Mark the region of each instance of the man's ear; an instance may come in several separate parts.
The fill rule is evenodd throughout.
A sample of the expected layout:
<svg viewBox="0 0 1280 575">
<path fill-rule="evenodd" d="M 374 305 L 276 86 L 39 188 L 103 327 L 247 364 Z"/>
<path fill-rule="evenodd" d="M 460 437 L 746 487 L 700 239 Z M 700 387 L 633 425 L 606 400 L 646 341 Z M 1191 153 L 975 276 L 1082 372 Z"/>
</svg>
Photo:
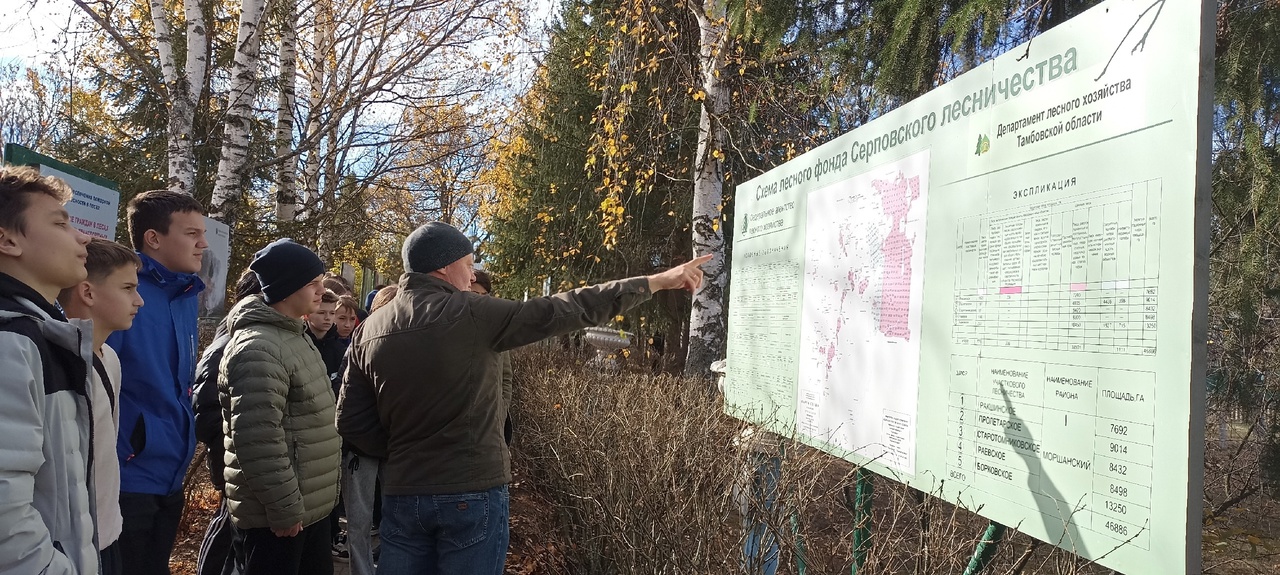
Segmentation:
<svg viewBox="0 0 1280 575">
<path fill-rule="evenodd" d="M 16 258 L 22 256 L 22 247 L 17 238 L 17 231 L 4 228 L 0 228 L 0 255 L 3 255 Z"/>
</svg>

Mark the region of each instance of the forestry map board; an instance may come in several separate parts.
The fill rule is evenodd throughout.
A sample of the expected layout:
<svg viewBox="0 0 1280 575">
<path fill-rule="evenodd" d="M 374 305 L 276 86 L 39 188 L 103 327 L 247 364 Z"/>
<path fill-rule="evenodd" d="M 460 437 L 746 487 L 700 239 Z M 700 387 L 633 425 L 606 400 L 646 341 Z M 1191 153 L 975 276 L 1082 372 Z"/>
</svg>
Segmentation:
<svg viewBox="0 0 1280 575">
<path fill-rule="evenodd" d="M 1200 561 L 1210 130 L 1214 5 L 1190 0 L 1110 0 L 924 95 L 737 188 L 725 408 L 730 414 L 832 453 L 1119 571 L 1131 574 L 1199 573 Z"/>
</svg>

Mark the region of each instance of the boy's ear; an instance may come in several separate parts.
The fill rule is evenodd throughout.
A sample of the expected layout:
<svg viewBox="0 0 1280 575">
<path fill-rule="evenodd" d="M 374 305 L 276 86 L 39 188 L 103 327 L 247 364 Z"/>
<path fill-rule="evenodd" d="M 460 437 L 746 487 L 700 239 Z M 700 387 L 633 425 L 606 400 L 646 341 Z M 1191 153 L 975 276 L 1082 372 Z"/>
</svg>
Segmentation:
<svg viewBox="0 0 1280 575">
<path fill-rule="evenodd" d="M 73 288 L 75 291 L 75 297 L 79 299 L 85 306 L 92 307 L 94 304 L 94 299 L 92 283 L 86 280 L 80 282 Z"/>
<path fill-rule="evenodd" d="M 22 253 L 22 248 L 16 238 L 16 231 L 11 230 L 4 228 L 0 228 L 0 255 L 12 257 L 20 257 Z"/>
<path fill-rule="evenodd" d="M 142 248 L 148 248 L 152 250 L 158 250 L 161 242 L 160 238 L 161 234 L 155 229 L 148 229 L 143 236 L 143 247 L 138 249 L 142 252 Z"/>
<path fill-rule="evenodd" d="M 88 280 L 84 280 L 71 287 L 64 289 L 58 296 L 59 303 L 65 308 L 74 304 L 91 308 L 93 305 L 93 297 L 92 286 Z"/>
</svg>

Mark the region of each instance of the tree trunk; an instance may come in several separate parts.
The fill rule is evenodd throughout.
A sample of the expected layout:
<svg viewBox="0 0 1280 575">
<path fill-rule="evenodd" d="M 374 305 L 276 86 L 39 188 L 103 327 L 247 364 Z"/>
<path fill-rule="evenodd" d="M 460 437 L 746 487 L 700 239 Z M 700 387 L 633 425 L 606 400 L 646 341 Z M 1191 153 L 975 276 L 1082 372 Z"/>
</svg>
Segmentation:
<svg viewBox="0 0 1280 575">
<path fill-rule="evenodd" d="M 243 191 L 248 184 L 247 170 L 252 120 L 252 106 L 257 94 L 259 55 L 261 39 L 260 27 L 266 4 L 265 0 L 243 0 L 240 17 L 234 58 L 231 73 L 231 81 L 224 132 L 224 137 L 213 196 L 209 210 L 210 216 L 232 227 L 236 219 L 235 206 L 242 198 Z"/>
<path fill-rule="evenodd" d="M 338 160 L 339 137 L 336 128 L 329 130 L 326 138 L 329 143 L 329 152 L 321 158 L 321 178 L 320 189 L 316 212 L 312 215 L 318 216 L 323 220 L 337 206 L 336 198 L 341 179 Z M 317 252 L 326 254 L 332 248 L 325 235 L 325 228 L 317 225 L 312 228 L 315 235 L 312 245 L 316 246 Z"/>
<path fill-rule="evenodd" d="M 281 4 L 280 73 L 276 129 L 276 153 L 278 157 L 288 157 L 277 166 L 276 219 L 281 224 L 294 222 L 297 215 L 299 199 L 297 193 L 297 158 L 292 155 L 294 123 L 293 116 L 296 100 L 297 40 L 297 0 L 284 0 Z"/>
<path fill-rule="evenodd" d="M 326 145 L 321 135 L 322 126 L 321 117 L 325 102 L 325 85 L 327 81 L 329 56 L 333 48 L 333 30 L 334 26 L 332 1 L 318 0 L 312 8 L 313 48 L 306 75 L 309 88 L 307 124 L 302 139 L 311 142 L 302 170 L 302 192 L 297 197 L 302 207 L 295 219 L 301 221 L 308 219 L 312 213 L 311 207 L 319 198 L 321 156 Z"/>
<path fill-rule="evenodd" d="M 186 43 L 185 66 L 180 75 L 174 51 L 174 38 L 167 7 L 163 0 L 151 0 L 149 4 L 151 17 L 155 32 L 156 48 L 168 97 L 167 164 L 168 171 L 166 184 L 169 189 L 190 194 L 195 192 L 195 165 L 193 144 L 191 140 L 196 106 L 201 94 L 208 62 L 207 57 L 208 40 L 201 0 L 184 0 L 184 8 Z"/>
<path fill-rule="evenodd" d="M 725 246 L 721 216 L 723 205 L 723 169 L 725 130 L 721 122 L 729 100 L 729 88 L 722 77 L 730 40 L 724 0 L 689 0 L 689 6 L 698 22 L 700 30 L 700 48 L 699 59 L 703 93 L 694 170 L 692 228 L 692 240 L 695 256 L 713 254 L 712 259 L 704 267 L 704 282 L 693 298 L 689 327 L 688 354 L 684 370 L 686 375 L 710 378 L 710 364 L 725 354 L 727 326 L 725 295 L 728 277 L 724 250 Z"/>
</svg>

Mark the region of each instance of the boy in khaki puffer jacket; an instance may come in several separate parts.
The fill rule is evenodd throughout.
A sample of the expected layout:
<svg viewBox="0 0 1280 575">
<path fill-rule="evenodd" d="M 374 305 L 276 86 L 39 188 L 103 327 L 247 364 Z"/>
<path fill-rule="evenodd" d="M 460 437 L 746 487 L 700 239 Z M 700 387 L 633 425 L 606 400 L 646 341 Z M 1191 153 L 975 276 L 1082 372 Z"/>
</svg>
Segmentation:
<svg viewBox="0 0 1280 575">
<path fill-rule="evenodd" d="M 336 407 L 322 358 L 307 334 L 301 317 L 318 309 L 323 292 L 323 265 L 312 251 L 285 238 L 259 250 L 250 266 L 259 276 L 263 295 L 246 298 L 235 306 L 228 317 L 231 334 L 220 369 L 219 396 L 223 411 L 226 453 L 225 458 L 226 494 L 235 531 L 233 551 L 239 572 L 245 575 L 331 574 L 329 514 L 338 499 L 340 440 L 334 425 Z"/>
</svg>

